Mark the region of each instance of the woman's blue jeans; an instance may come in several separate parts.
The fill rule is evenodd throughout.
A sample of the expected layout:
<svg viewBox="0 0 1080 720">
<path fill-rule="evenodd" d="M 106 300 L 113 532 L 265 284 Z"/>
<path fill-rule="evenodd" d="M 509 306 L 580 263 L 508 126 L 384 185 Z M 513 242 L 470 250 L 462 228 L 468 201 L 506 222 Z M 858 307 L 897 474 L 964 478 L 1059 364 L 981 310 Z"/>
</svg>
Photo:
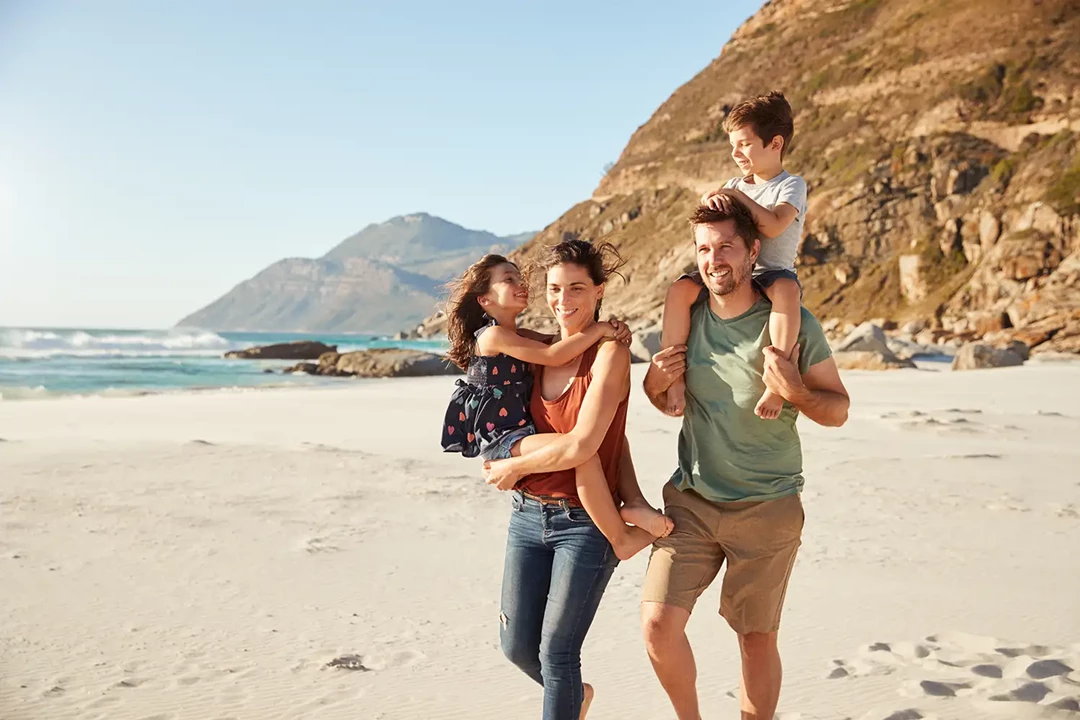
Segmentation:
<svg viewBox="0 0 1080 720">
<path fill-rule="evenodd" d="M 583 697 L 580 651 L 603 594 L 618 562 L 609 543 L 582 508 L 566 504 L 542 504 L 514 490 L 505 559 L 501 605 L 500 644 L 507 658 L 544 688 L 543 720 L 578 720 Z"/>
</svg>

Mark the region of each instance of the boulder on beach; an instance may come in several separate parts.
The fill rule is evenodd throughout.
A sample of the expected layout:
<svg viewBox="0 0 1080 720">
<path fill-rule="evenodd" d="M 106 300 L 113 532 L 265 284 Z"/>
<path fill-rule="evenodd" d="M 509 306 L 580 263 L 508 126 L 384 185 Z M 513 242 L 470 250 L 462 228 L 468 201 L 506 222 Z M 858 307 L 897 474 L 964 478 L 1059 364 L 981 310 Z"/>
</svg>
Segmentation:
<svg viewBox="0 0 1080 720">
<path fill-rule="evenodd" d="M 630 347 L 631 359 L 631 363 L 640 363 L 651 362 L 652 356 L 661 349 L 661 325 L 655 326 L 641 330 L 634 333 Z"/>
<path fill-rule="evenodd" d="M 325 353 L 330 352 L 336 352 L 337 346 L 327 345 L 321 342 L 311 341 L 293 341 L 293 342 L 274 344 L 226 352 L 224 358 L 229 359 L 261 359 L 284 360 L 315 360 Z"/>
<path fill-rule="evenodd" d="M 901 359 L 891 352 L 882 352 L 867 350 L 850 350 L 848 351 L 837 351 L 832 355 L 839 370 L 872 370 L 876 371 L 911 368 L 917 367 L 910 359 Z"/>
<path fill-rule="evenodd" d="M 450 362 L 445 356 L 422 351 L 393 348 L 338 353 L 334 351 L 319 356 L 317 364 L 301 363 L 285 372 L 304 372 L 317 375 L 341 377 L 367 377 L 371 378 L 394 377 L 410 377 L 461 374 L 461 370 Z"/>
<path fill-rule="evenodd" d="M 1024 358 L 1013 349 L 997 348 L 985 343 L 969 343 L 964 345 L 959 349 L 954 357 L 952 365 L 952 370 L 970 370 L 1002 367 L 1019 366 L 1024 363 Z"/>
</svg>

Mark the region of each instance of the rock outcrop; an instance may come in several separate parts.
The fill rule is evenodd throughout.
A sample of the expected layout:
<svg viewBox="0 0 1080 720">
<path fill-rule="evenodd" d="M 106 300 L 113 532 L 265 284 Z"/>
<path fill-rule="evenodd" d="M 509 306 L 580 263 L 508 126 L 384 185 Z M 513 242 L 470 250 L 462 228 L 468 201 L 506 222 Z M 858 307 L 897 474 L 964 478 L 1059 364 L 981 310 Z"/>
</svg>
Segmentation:
<svg viewBox="0 0 1080 720">
<path fill-rule="evenodd" d="M 513 256 L 523 261 L 570 230 L 590 239 L 612 241 L 628 261 L 622 271 L 628 282 L 614 281 L 605 292 L 604 310 L 627 320 L 635 330 L 656 324 L 668 284 L 694 262 L 686 219 L 701 193 L 738 174 L 721 124 L 735 102 L 774 89 L 785 91 L 795 111 L 795 138 L 785 163 L 809 182 L 809 207 L 797 263 L 807 307 L 820 318 L 859 323 L 878 317 L 901 324 L 921 323 L 940 340 L 961 342 L 994 333 L 1011 333 L 1038 352 L 1080 352 L 1080 91 L 1080 15 L 1074 0 L 1019 4 L 1005 0 L 841 0 L 824 4 L 813 0 L 772 0 L 739 28 L 714 61 L 674 93 L 638 129 L 590 198 L 578 203 Z M 540 329 L 552 325 L 539 302 L 525 323 Z M 440 333 L 443 321 L 433 315 L 418 332 Z"/>
<path fill-rule="evenodd" d="M 997 348 L 984 343 L 969 343 L 961 347 L 953 358 L 952 370 L 971 370 L 1002 367 L 1021 366 L 1024 362 L 1024 358 L 1012 349 Z"/>
<path fill-rule="evenodd" d="M 316 359 L 325 353 L 336 352 L 337 346 L 330 345 L 314 341 L 294 341 L 294 342 L 275 344 L 244 349 L 225 353 L 225 359 L 261 359 L 284 360 L 303 360 Z"/>
<path fill-rule="evenodd" d="M 336 377 L 364 377 L 369 378 L 410 377 L 461 374 L 461 370 L 451 363 L 445 356 L 420 351 L 401 349 L 373 349 L 343 353 L 328 352 L 320 356 L 317 364 L 301 363 L 284 371 Z"/>
<path fill-rule="evenodd" d="M 911 360 L 901 359 L 890 352 L 888 354 L 876 351 L 838 351 L 833 354 L 837 367 L 841 370 L 872 370 L 876 371 L 885 370 L 917 368 Z"/>
</svg>

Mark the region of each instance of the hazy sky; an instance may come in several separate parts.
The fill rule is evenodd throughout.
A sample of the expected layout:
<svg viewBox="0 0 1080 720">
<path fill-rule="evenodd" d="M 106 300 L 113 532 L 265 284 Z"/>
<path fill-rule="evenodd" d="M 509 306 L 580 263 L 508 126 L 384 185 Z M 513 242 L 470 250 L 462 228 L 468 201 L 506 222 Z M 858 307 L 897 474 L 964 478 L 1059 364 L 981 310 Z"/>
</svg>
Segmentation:
<svg viewBox="0 0 1080 720">
<path fill-rule="evenodd" d="M 421 209 L 463 225 L 504 234 L 542 228 L 590 193 L 632 134 L 674 90 L 706 66 L 761 1 L 488 2 L 286 2 L 282 0 L 0 0 L 0 326 L 167 327 L 283 256 L 317 256 L 367 224 Z"/>
</svg>

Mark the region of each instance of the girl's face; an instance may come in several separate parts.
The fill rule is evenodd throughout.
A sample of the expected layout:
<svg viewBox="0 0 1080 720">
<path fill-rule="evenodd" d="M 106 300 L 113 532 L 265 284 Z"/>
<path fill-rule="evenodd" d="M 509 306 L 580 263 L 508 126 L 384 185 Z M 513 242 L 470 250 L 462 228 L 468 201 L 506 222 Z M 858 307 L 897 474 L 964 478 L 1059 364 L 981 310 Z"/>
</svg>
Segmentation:
<svg viewBox="0 0 1080 720">
<path fill-rule="evenodd" d="M 489 315 L 493 311 L 513 311 L 519 313 L 527 307 L 528 301 L 528 289 L 517 266 L 511 263 L 503 263 L 491 269 L 489 291 L 480 298 L 480 304 Z"/>
<path fill-rule="evenodd" d="M 579 332 L 595 322 L 595 312 L 604 292 L 604 285 L 598 285 L 594 283 L 587 269 L 580 265 L 565 263 L 553 267 L 547 271 L 546 299 L 548 305 L 566 336 Z"/>
</svg>

